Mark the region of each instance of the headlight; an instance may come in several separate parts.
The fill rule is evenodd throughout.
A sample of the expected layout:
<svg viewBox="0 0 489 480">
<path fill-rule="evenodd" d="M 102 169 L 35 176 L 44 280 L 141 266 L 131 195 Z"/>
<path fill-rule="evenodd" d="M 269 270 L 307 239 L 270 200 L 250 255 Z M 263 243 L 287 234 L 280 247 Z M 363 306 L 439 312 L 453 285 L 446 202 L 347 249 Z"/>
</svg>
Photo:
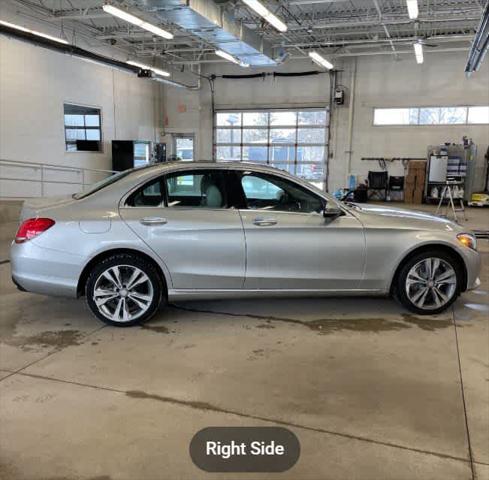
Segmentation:
<svg viewBox="0 0 489 480">
<path fill-rule="evenodd" d="M 460 243 L 466 247 L 476 250 L 477 248 L 477 243 L 476 238 L 474 235 L 466 233 L 461 233 L 457 235 L 457 238 Z"/>
</svg>

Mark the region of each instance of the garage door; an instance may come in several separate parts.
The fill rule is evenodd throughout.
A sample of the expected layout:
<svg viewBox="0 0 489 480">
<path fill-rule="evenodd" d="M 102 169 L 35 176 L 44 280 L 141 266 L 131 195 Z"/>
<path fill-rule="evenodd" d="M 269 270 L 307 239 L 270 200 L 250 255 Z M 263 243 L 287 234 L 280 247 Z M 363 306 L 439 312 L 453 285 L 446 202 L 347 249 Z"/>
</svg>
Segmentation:
<svg viewBox="0 0 489 480">
<path fill-rule="evenodd" d="M 327 108 L 303 109 L 238 111 L 226 110 L 217 111 L 215 119 L 214 146 L 217 161 L 248 161 L 270 165 L 287 171 L 311 182 L 320 188 L 324 187 L 326 172 L 326 160 L 328 152 L 328 137 L 329 117 Z"/>
</svg>

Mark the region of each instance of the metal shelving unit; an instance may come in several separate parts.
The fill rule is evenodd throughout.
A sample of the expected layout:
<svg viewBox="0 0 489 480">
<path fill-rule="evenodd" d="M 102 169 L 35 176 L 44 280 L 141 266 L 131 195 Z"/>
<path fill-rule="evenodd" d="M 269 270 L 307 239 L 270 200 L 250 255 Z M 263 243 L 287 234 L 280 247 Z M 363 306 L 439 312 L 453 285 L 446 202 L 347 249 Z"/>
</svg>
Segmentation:
<svg viewBox="0 0 489 480">
<path fill-rule="evenodd" d="M 425 201 L 428 203 L 434 203 L 439 200 L 439 196 L 434 198 L 432 195 L 433 188 L 437 188 L 440 196 L 441 191 L 449 180 L 453 187 L 456 185 L 464 190 L 463 200 L 469 201 L 472 193 L 474 180 L 475 162 L 477 149 L 475 144 L 471 143 L 467 145 L 460 144 L 440 145 L 432 145 L 428 147 L 427 154 L 427 171 L 425 185 Z"/>
</svg>

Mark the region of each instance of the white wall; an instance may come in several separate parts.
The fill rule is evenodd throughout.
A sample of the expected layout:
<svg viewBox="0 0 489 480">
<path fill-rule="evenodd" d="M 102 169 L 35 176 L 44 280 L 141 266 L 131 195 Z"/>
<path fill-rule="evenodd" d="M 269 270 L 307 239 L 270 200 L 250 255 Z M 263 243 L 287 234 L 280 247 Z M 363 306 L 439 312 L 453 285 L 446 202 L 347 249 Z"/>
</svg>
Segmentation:
<svg viewBox="0 0 489 480">
<path fill-rule="evenodd" d="M 111 169 L 111 139 L 135 139 L 153 141 L 159 138 L 159 85 L 149 80 L 139 79 L 135 76 L 5 37 L 0 35 L 0 159 L 14 160 L 99 169 Z M 63 105 L 64 102 L 100 107 L 102 115 L 103 152 L 65 152 Z M 35 183 L 1 181 L 0 186 L 0 196 L 36 196 L 40 194 L 40 186 Z M 31 170 L 9 169 L 8 176 L 28 175 L 39 179 L 39 171 Z M 71 181 L 78 181 L 80 177 L 74 174 L 58 174 L 46 171 L 49 179 L 61 178 Z M 77 190 L 74 186 L 63 186 L 51 184 L 45 194 Z M 6 175 L 4 167 L 2 176 Z"/>
<path fill-rule="evenodd" d="M 426 52 L 424 65 L 416 65 L 414 55 L 405 55 L 396 60 L 391 56 L 375 56 L 341 59 L 335 62 L 339 71 L 338 82 L 347 87 L 347 104 L 333 111 L 328 187 L 330 191 L 345 185 L 349 172 L 362 178 L 370 170 L 378 169 L 378 163 L 362 161 L 361 157 L 412 157 L 425 158 L 428 145 L 441 143 L 446 141 L 460 143 L 463 135 L 473 138 L 479 149 L 479 160 L 481 160 L 489 142 L 489 126 L 445 126 L 373 127 L 373 107 L 468 105 L 489 105 L 489 63 L 487 59 L 481 70 L 468 79 L 464 75 L 466 52 L 436 53 Z M 328 105 L 329 96 L 329 75 L 272 79 L 233 80 L 215 79 L 215 108 L 236 108 Z M 199 92 L 187 92 L 165 87 L 165 132 L 195 133 L 197 140 L 197 158 L 210 159 L 212 155 L 212 120 L 209 86 L 204 82 Z M 221 63 L 207 66 L 202 74 L 247 73 L 241 68 Z M 313 70 L 318 68 L 308 60 L 287 62 L 279 71 L 296 71 Z M 403 175 L 402 167 L 397 163 L 389 166 L 390 174 Z M 354 93 L 353 111 L 349 107 L 353 89 Z M 352 123 L 351 148 L 349 130 L 350 118 Z"/>
<path fill-rule="evenodd" d="M 478 145 L 479 161 L 484 157 L 489 141 L 489 125 L 420 126 L 390 127 L 373 126 L 373 107 L 476 105 L 489 105 L 489 61 L 482 65 L 482 69 L 469 78 L 464 75 L 466 53 L 458 53 L 425 54 L 425 64 L 417 65 L 414 60 L 414 56 L 402 56 L 397 62 L 386 56 L 381 57 L 359 58 L 357 64 L 354 112 L 351 173 L 365 176 L 369 169 L 378 169 L 376 163 L 361 161 L 361 157 L 411 157 L 426 158 L 428 145 L 436 145 L 446 142 L 461 143 L 464 135 L 470 137 Z M 336 161 L 345 165 L 344 175 L 348 174 L 347 167 L 347 155 L 338 147 L 336 154 Z M 388 169 L 394 174 L 403 175 L 403 170 L 398 161 Z"/>
</svg>

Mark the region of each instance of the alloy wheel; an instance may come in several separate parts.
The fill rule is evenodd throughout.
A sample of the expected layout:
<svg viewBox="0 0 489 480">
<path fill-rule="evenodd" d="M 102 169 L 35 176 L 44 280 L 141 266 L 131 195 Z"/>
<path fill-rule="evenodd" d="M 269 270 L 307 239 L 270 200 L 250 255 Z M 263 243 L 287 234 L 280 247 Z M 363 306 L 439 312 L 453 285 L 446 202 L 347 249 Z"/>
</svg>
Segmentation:
<svg viewBox="0 0 489 480">
<path fill-rule="evenodd" d="M 448 303 L 452 298 L 456 291 L 457 285 L 457 276 L 453 267 L 446 261 L 440 258 L 432 257 L 428 257 L 416 263 L 409 271 L 406 278 L 405 288 L 408 299 L 417 307 L 424 310 L 434 310 L 442 307 Z"/>
<path fill-rule="evenodd" d="M 102 272 L 96 280 L 93 292 L 93 300 L 100 313 L 110 320 L 114 322 L 124 323 L 133 321 L 142 316 L 149 308 L 153 300 L 154 295 L 154 291 L 152 283 L 149 277 L 140 269 L 134 266 L 128 265 L 113 266 Z"/>
</svg>

